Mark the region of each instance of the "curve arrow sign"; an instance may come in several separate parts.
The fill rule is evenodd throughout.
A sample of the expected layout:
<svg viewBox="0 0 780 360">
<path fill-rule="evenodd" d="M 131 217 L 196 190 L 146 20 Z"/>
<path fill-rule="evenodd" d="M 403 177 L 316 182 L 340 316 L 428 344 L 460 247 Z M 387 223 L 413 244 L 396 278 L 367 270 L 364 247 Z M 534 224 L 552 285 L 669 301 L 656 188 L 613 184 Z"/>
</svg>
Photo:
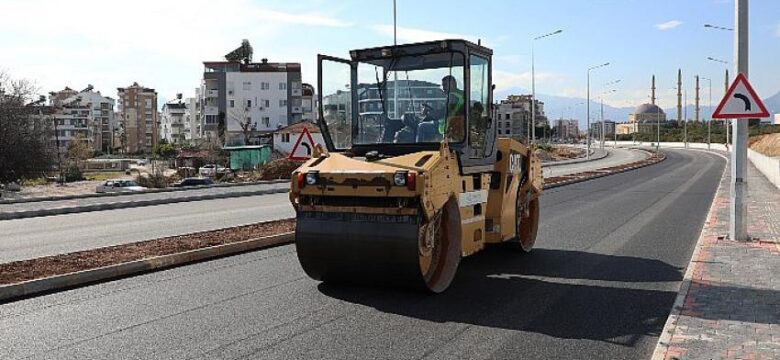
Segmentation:
<svg viewBox="0 0 780 360">
<path fill-rule="evenodd" d="M 733 118 L 760 118 L 769 117 L 770 115 L 762 101 L 750 84 L 744 74 L 740 73 L 731 85 L 713 114 L 712 118 L 726 119 Z"/>
</svg>

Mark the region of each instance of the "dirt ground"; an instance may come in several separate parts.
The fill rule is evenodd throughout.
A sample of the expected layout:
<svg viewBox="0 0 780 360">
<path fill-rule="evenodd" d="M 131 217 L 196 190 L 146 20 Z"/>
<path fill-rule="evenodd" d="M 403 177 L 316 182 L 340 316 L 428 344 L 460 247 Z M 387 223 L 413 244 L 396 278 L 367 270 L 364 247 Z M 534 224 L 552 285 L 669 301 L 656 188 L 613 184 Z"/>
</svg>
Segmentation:
<svg viewBox="0 0 780 360">
<path fill-rule="evenodd" d="M 770 134 L 762 135 L 750 138 L 749 143 L 751 149 L 758 152 L 771 157 L 776 157 L 780 156 L 780 133 Z"/>
<path fill-rule="evenodd" d="M 15 262 L 0 264 L 0 285 L 8 284 L 62 274 L 97 268 L 151 257 L 171 254 L 246 240 L 256 238 L 293 231 L 295 224 L 295 219 L 285 219 L 236 227 L 163 238 L 115 246 Z"/>
</svg>

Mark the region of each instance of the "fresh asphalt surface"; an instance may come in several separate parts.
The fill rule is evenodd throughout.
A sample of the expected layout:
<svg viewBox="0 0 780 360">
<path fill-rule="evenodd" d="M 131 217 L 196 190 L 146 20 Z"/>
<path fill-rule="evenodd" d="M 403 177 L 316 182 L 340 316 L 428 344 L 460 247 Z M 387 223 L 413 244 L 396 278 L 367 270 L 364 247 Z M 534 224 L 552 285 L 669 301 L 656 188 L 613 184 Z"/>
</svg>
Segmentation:
<svg viewBox="0 0 780 360">
<path fill-rule="evenodd" d="M 294 217 L 295 213 L 289 202 L 289 196 L 285 193 L 256 196 L 187 202 L 150 206 L 11 220 L 0 221 L 0 263 L 22 260 L 107 246 L 118 245 L 163 237 L 236 226 L 265 221 Z M 604 159 L 583 163 L 556 166 L 544 169 L 546 177 L 551 171 L 555 174 L 580 172 L 634 161 L 645 157 L 645 152 L 623 149 L 617 149 Z M 9 204 L 5 206 L 31 206 L 40 207 L 47 203 L 76 205 L 80 201 L 126 201 L 141 197 L 187 196 L 188 193 L 210 191 L 224 192 L 257 187 L 258 190 L 288 186 L 288 184 L 276 184 L 229 188 L 212 188 L 168 193 L 128 195 L 117 198 L 99 198 L 37 203 Z"/>
<path fill-rule="evenodd" d="M 531 254 L 523 255 L 495 247 L 465 259 L 450 290 L 437 296 L 396 289 L 333 287 L 308 279 L 301 270 L 292 245 L 220 259 L 0 305 L 0 359 L 33 358 L 278 359 L 371 359 L 375 358 L 422 359 L 538 358 L 543 359 L 622 359 L 649 358 L 672 305 L 724 167 L 724 159 L 708 153 L 668 150 L 668 160 L 653 166 L 546 191 L 541 200 L 543 217 L 536 248 Z"/>
<path fill-rule="evenodd" d="M 134 242 L 151 239 L 280 219 L 294 217 L 295 213 L 289 203 L 289 196 L 285 193 L 177 203 L 122 209 L 0 221 L 0 263 Z"/>
</svg>

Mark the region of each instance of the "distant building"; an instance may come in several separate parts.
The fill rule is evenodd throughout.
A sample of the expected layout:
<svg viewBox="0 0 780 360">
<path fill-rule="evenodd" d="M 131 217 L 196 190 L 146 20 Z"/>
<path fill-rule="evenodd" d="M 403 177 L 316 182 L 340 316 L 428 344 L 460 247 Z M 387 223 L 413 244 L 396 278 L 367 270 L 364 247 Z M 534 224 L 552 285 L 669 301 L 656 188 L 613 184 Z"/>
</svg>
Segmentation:
<svg viewBox="0 0 780 360">
<path fill-rule="evenodd" d="M 774 124 L 776 125 L 780 125 L 780 114 L 775 114 L 774 117 Z"/>
<path fill-rule="evenodd" d="M 299 146 L 299 151 L 296 151 L 296 154 L 308 154 L 310 157 L 316 143 L 325 146 L 324 139 L 318 126 L 308 121 L 304 121 L 280 129 L 274 132 L 273 146 L 274 150 L 285 155 L 289 155 L 293 150 L 300 137 L 304 134 L 303 129 L 307 129 L 312 138 L 313 143 L 304 135 Z"/>
<path fill-rule="evenodd" d="M 568 140 L 577 138 L 579 134 L 578 121 L 573 119 L 558 119 L 553 121 L 555 133 L 557 138 L 563 140 Z"/>
<path fill-rule="evenodd" d="M 637 132 L 643 133 L 655 131 L 655 127 L 659 122 L 664 123 L 667 121 L 665 112 L 659 106 L 652 104 L 642 104 L 636 108 L 634 112 L 630 114 L 628 119 L 629 127 L 624 127 L 624 130 L 629 129 L 633 131 L 632 133 Z"/>
<path fill-rule="evenodd" d="M 185 113 L 184 117 L 185 127 L 185 138 L 194 145 L 199 144 L 200 140 L 202 137 L 202 118 L 200 112 L 200 103 L 197 97 L 184 98 L 185 108 Z"/>
<path fill-rule="evenodd" d="M 531 121 L 531 95 L 509 95 L 506 99 L 497 104 L 496 115 L 497 132 L 498 136 L 506 137 L 508 136 L 520 141 L 525 142 L 529 136 L 528 131 Z M 544 111 L 544 103 L 536 99 L 535 106 L 536 117 L 535 119 L 537 127 L 547 126 L 548 121 Z M 543 134 L 537 134 L 539 138 Z"/>
<path fill-rule="evenodd" d="M 597 139 L 601 139 L 602 129 L 603 129 L 605 137 L 615 136 L 616 126 L 616 122 L 609 120 L 604 120 L 603 123 L 600 121 L 591 122 L 591 127 L 590 132 L 591 136 Z"/>
<path fill-rule="evenodd" d="M 303 83 L 302 86 L 302 91 L 301 102 L 302 112 L 301 121 L 317 122 L 318 118 L 317 113 L 317 102 L 316 97 L 315 90 L 313 86 L 309 84 Z"/>
<path fill-rule="evenodd" d="M 177 99 L 163 104 L 160 120 L 159 130 L 161 139 L 165 139 L 169 144 L 180 144 L 188 140 L 188 134 L 190 130 L 187 125 L 188 119 L 184 120 L 187 118 L 187 103 L 182 101 L 181 94 L 178 94 Z"/>
<path fill-rule="evenodd" d="M 120 121 L 122 125 L 121 145 L 126 153 L 151 153 L 153 148 L 157 143 L 159 138 L 158 130 L 157 92 L 153 89 L 144 87 L 135 82 L 131 86 L 124 88 L 118 88 L 119 105 L 118 103 Z"/>
<path fill-rule="evenodd" d="M 59 139 L 61 149 L 66 149 L 71 141 L 76 137 L 80 135 L 87 144 L 95 150 L 105 153 L 111 153 L 114 147 L 113 138 L 113 133 L 116 126 L 114 111 L 115 99 L 101 95 L 99 91 L 95 92 L 92 85 L 88 85 L 83 91 L 76 91 L 67 87 L 62 90 L 48 93 L 53 119 L 56 123 L 57 132 L 50 140 L 54 143 Z"/>
<path fill-rule="evenodd" d="M 228 146 L 245 145 L 245 131 L 251 131 L 253 137 L 271 133 L 279 128 L 301 121 L 303 117 L 301 67 L 299 63 L 270 63 L 264 58 L 261 63 L 244 63 L 236 61 L 226 61 L 204 62 L 204 70 L 200 96 L 201 112 L 203 119 L 203 131 L 208 137 L 219 135 L 220 129 L 224 129 L 224 145 Z"/>
</svg>

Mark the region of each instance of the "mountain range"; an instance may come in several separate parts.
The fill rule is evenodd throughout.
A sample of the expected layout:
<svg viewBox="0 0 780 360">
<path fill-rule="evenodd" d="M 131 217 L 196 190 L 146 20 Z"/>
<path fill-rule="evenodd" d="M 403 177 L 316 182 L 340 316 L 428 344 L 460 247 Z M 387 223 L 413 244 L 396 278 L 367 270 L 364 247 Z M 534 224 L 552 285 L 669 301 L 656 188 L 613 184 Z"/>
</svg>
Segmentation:
<svg viewBox="0 0 780 360">
<path fill-rule="evenodd" d="M 545 113 L 550 120 L 561 118 L 571 118 L 578 119 L 582 130 L 586 128 L 586 115 L 585 98 L 555 96 L 539 93 L 536 98 L 544 103 Z M 626 122 L 630 114 L 634 112 L 635 107 L 615 107 L 604 104 L 604 118 L 608 120 L 614 120 L 618 122 Z M 770 114 L 775 114 L 780 113 L 780 92 L 779 92 L 763 100 Z M 509 94 L 530 94 L 530 91 L 522 88 L 513 88 L 504 90 L 497 90 L 495 94 L 495 99 L 499 101 L 506 98 Z M 590 103 L 591 117 L 591 122 L 600 120 L 600 103 L 591 99 Z M 710 119 L 710 115 L 716 105 L 711 108 L 702 104 L 700 107 L 700 119 Z M 676 118 L 676 106 L 671 108 L 664 108 L 668 118 Z M 694 119 L 694 105 L 690 103 L 687 107 L 688 119 Z M 713 99 L 713 104 L 716 104 L 719 99 Z M 683 114 L 687 110 L 683 107 Z"/>
</svg>

